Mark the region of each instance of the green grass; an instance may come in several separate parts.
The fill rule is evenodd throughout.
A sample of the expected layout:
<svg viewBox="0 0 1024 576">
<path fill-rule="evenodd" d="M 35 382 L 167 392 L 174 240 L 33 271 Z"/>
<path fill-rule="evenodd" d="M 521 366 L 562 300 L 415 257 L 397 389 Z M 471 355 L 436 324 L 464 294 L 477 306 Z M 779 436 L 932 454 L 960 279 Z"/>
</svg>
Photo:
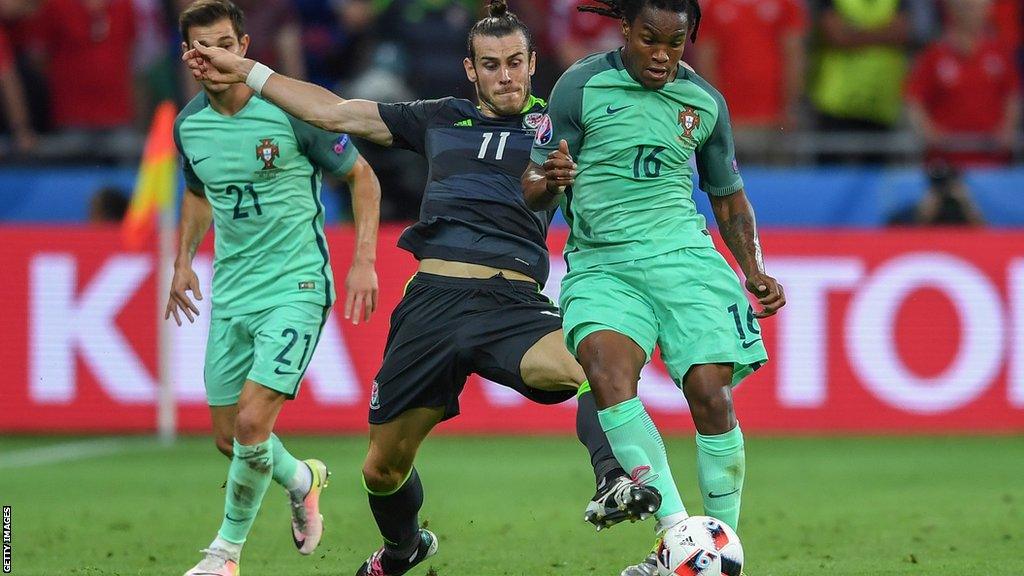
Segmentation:
<svg viewBox="0 0 1024 576">
<path fill-rule="evenodd" d="M 1024 575 L 1024 438 L 1003 438 L 815 439 L 747 438 L 748 469 L 741 529 L 750 576 Z M 227 462 L 207 439 L 189 438 L 168 449 L 133 438 L 126 451 L 63 463 L 11 468 L 16 452 L 72 440 L 64 438 L 0 438 L 0 504 L 13 506 L 13 573 L 19 575 L 179 575 L 192 565 L 219 525 Z M 640 559 L 652 544 L 652 523 L 619 526 L 598 535 L 582 521 L 582 510 L 593 489 L 585 451 L 571 438 L 478 438 L 436 437 L 425 443 L 418 464 L 427 494 L 421 517 L 440 537 L 440 553 L 429 562 L 439 576 L 536 575 L 617 575 L 622 566 Z M 328 528 L 322 546 L 312 558 L 299 557 L 290 541 L 284 493 L 273 485 L 243 555 L 244 576 L 277 575 L 300 576 L 351 574 L 380 541 L 357 478 L 366 444 L 364 437 L 314 438 L 285 438 L 286 445 L 299 457 L 316 455 L 330 464 L 335 474 L 322 502 Z M 701 511 L 696 489 L 692 438 L 672 438 L 668 444 L 675 475 L 692 514 Z M 409 576 L 427 574 L 422 567 Z"/>
</svg>

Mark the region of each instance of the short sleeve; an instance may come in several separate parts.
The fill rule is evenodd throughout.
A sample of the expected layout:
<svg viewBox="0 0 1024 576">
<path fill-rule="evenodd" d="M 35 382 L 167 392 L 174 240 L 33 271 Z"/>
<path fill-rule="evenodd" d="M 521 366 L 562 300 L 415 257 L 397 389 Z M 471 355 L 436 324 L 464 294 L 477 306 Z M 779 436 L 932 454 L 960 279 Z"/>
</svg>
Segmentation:
<svg viewBox="0 0 1024 576">
<path fill-rule="evenodd" d="M 190 160 L 184 152 L 180 136 L 180 121 L 175 123 L 173 134 L 175 145 L 179 154 L 184 179 L 187 188 L 195 193 L 201 195 L 205 195 L 205 186 L 201 179 L 197 176 L 191 164 Z"/>
<path fill-rule="evenodd" d="M 582 103 L 583 95 L 583 87 L 579 73 L 572 67 L 557 82 L 550 96 L 547 114 L 537 127 L 530 159 L 537 164 L 544 164 L 549 153 L 557 149 L 561 140 L 566 140 L 572 157 L 578 157 L 583 141 Z"/>
<path fill-rule="evenodd" d="M 425 154 L 427 128 L 431 120 L 445 105 L 450 98 L 435 100 L 421 100 L 403 103 L 381 103 L 377 105 L 382 120 L 388 128 L 393 138 L 393 147 L 415 151 L 421 154 Z"/>
<path fill-rule="evenodd" d="M 348 134 L 330 132 L 316 127 L 289 116 L 293 131 L 303 154 L 316 166 L 326 173 L 341 177 L 346 176 L 352 169 L 360 154 Z"/>
<path fill-rule="evenodd" d="M 743 188 L 743 183 L 735 156 L 735 148 L 730 118 L 726 102 L 719 92 L 708 85 L 707 89 L 718 105 L 718 118 L 708 138 L 696 150 L 696 161 L 699 178 L 699 187 L 710 195 L 725 196 L 736 192 Z"/>
</svg>

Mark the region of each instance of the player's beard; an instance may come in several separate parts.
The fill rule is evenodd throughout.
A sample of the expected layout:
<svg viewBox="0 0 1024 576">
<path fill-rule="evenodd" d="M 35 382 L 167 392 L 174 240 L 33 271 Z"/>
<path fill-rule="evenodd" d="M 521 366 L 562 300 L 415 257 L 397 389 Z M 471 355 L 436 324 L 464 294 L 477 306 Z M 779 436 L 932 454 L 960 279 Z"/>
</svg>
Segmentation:
<svg viewBox="0 0 1024 576">
<path fill-rule="evenodd" d="M 520 114 L 531 94 L 531 81 L 526 81 L 522 87 L 522 96 L 520 100 L 513 104 L 499 104 L 497 93 L 489 96 L 485 96 L 479 85 L 476 86 L 479 102 L 495 113 L 501 116 L 511 116 Z"/>
</svg>

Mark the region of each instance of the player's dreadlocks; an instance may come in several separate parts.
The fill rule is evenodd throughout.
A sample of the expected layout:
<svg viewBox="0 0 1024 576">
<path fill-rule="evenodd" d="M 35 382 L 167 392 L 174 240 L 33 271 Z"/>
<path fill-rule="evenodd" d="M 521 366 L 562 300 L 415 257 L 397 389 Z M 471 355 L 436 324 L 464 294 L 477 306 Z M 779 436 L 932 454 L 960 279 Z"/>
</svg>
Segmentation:
<svg viewBox="0 0 1024 576">
<path fill-rule="evenodd" d="M 701 10 L 698 0 L 592 0 L 602 5 L 584 5 L 577 8 L 581 12 L 588 12 L 617 19 L 624 19 L 631 23 L 645 7 L 649 6 L 655 8 L 685 13 L 692 25 L 690 37 L 691 42 L 696 42 L 701 15 Z"/>
<path fill-rule="evenodd" d="M 507 0 L 488 0 L 488 17 L 479 20 L 470 30 L 467 41 L 467 49 L 471 59 L 475 60 L 474 40 L 478 36 L 502 37 L 512 34 L 516 31 L 520 31 L 526 39 L 528 50 L 531 54 L 535 49 L 534 39 L 528 28 L 515 13 L 509 12 Z"/>
</svg>

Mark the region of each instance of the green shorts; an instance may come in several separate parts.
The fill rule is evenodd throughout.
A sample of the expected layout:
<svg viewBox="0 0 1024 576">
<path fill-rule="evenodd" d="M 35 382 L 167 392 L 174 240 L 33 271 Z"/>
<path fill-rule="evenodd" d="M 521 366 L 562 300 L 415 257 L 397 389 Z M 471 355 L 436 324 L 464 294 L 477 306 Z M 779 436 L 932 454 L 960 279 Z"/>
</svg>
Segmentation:
<svg viewBox="0 0 1024 576">
<path fill-rule="evenodd" d="M 566 344 L 574 356 L 580 343 L 592 333 L 603 330 L 615 331 L 632 339 L 646 353 L 648 362 L 656 344 L 660 346 L 662 358 L 673 380 L 681 387 L 683 379 L 692 365 L 713 363 L 732 363 L 734 367 L 732 385 L 736 384 L 767 361 L 758 323 L 735 274 L 720 253 L 715 248 L 686 248 L 639 260 L 570 270 L 563 279 L 560 300 Z"/>
<path fill-rule="evenodd" d="M 236 405 L 245 381 L 250 380 L 292 398 L 296 396 L 302 378 L 318 342 L 330 308 L 307 302 L 294 302 L 253 313 L 226 318 L 212 318 L 206 352 L 204 377 L 208 404 L 212 406 Z"/>
</svg>

